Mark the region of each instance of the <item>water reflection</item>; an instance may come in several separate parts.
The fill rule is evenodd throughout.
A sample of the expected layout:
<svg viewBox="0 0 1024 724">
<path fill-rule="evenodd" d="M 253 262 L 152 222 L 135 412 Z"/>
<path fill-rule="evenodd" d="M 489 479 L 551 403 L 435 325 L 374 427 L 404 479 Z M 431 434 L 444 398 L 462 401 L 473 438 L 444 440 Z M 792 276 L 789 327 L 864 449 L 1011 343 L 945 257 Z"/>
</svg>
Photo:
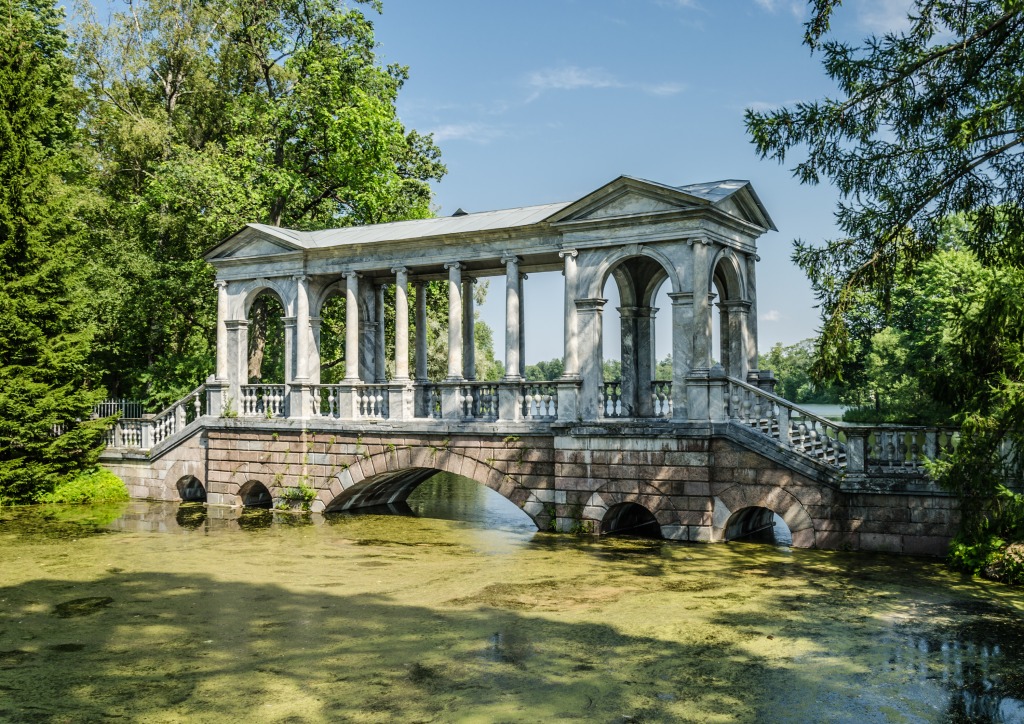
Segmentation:
<svg viewBox="0 0 1024 724">
<path fill-rule="evenodd" d="M 672 721 L 693 720 L 1024 722 L 1024 627 L 1019 596 L 1006 605 L 984 588 L 944 571 L 938 563 L 889 556 L 781 549 L 762 545 L 691 545 L 643 539 L 581 538 L 536 533 L 523 514 L 480 486 L 443 478 L 423 485 L 408 505 L 417 516 L 297 514 L 270 510 L 236 510 L 189 504 L 135 502 L 112 509 L 0 510 L 0 533 L 8 556 L 0 572 L 0 665 L 14 700 L 26 701 L 32 686 L 41 692 L 86 690 L 106 708 L 115 694 L 143 709 L 121 715 L 135 720 L 199 714 L 237 689 L 279 707 L 308 692 L 332 704 L 335 717 L 365 720 L 448 720 L 515 721 L 568 719 Z M 190 682 L 181 661 L 203 686 L 153 710 L 144 709 L 165 689 Z M 297 719 L 302 712 L 256 710 L 253 721 Z M 0 720 L 30 719 L 8 709 L 0 697 Z M 480 710 L 490 702 L 516 702 L 516 708 Z M 100 678 L 87 684 L 75 678 L 82 670 Z M 152 672 L 153 682 L 140 681 L 135 671 Z M 35 706 L 52 706 L 46 692 Z"/>
</svg>

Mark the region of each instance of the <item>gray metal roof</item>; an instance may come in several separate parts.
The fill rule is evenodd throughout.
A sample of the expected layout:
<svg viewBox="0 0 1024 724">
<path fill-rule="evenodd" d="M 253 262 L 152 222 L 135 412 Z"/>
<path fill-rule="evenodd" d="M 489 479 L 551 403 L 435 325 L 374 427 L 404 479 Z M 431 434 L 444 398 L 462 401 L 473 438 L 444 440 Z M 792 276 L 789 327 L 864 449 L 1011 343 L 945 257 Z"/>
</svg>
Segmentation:
<svg viewBox="0 0 1024 724">
<path fill-rule="evenodd" d="M 293 231 L 259 224 L 250 224 L 251 228 L 285 234 L 296 244 L 308 249 L 389 241 L 396 241 L 442 235 L 478 232 L 526 226 L 539 222 L 566 206 L 569 202 L 557 203 L 425 219 L 419 219 L 362 226 L 347 227 L 310 232 Z"/>
<path fill-rule="evenodd" d="M 678 186 L 673 186 L 628 176 L 621 176 L 577 201 L 555 203 L 441 217 L 306 232 L 261 224 L 248 224 L 247 227 L 284 241 L 287 245 L 303 249 L 314 249 L 416 239 L 457 234 L 482 232 L 530 226 L 556 217 L 559 212 L 626 180 L 701 199 L 713 207 L 746 187 L 769 228 L 774 229 L 774 225 L 748 181 L 734 179 Z M 209 251 L 208 255 L 235 236 L 231 236 Z"/>
</svg>

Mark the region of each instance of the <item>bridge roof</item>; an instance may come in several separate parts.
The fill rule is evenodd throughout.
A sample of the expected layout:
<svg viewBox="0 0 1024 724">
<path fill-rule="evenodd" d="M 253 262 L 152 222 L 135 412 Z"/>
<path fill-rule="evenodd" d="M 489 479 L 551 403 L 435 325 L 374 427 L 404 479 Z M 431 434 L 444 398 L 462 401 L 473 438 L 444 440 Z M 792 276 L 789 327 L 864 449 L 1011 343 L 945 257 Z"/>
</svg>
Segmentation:
<svg viewBox="0 0 1024 724">
<path fill-rule="evenodd" d="M 289 250 L 308 250 L 508 230 L 540 224 L 557 224 L 561 222 L 601 218 L 614 214 L 600 211 L 630 190 L 657 195 L 662 206 L 649 208 L 646 213 L 689 207 L 713 207 L 764 230 L 777 229 L 748 181 L 733 179 L 678 186 L 672 186 L 624 175 L 575 201 L 539 205 L 362 226 L 352 226 L 316 231 L 300 231 L 262 224 L 249 224 L 217 245 L 205 255 L 208 260 L 231 255 L 239 237 L 250 229 L 281 244 L 276 250 L 269 245 L 262 253 L 271 254 Z M 637 213 L 623 209 L 625 217 Z M 247 256 L 259 250 L 252 248 Z"/>
</svg>

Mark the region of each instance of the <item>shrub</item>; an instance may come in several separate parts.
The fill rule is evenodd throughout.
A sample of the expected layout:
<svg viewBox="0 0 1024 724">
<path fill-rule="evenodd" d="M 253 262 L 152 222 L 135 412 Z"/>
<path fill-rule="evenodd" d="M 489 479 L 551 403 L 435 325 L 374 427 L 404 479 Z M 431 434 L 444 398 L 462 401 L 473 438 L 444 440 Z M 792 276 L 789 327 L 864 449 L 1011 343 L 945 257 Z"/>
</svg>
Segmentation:
<svg viewBox="0 0 1024 724">
<path fill-rule="evenodd" d="M 44 503 L 76 504 L 127 501 L 130 497 L 123 481 L 112 473 L 102 468 L 98 468 L 91 471 L 83 473 L 68 481 L 60 484 L 51 492 L 39 496 L 39 502 Z"/>
</svg>

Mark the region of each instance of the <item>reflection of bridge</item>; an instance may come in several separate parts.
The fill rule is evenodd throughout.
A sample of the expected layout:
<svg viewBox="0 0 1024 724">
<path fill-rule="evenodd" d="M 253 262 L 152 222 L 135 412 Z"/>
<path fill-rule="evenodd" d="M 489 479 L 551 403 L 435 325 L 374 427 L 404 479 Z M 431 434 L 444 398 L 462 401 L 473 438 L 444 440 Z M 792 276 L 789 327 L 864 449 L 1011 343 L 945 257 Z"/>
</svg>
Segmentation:
<svg viewBox="0 0 1024 724">
<path fill-rule="evenodd" d="M 668 538 L 701 541 L 741 537 L 781 515 L 798 545 L 940 553 L 955 526 L 955 505 L 924 476 L 923 461 L 947 451 L 956 439 L 947 431 L 918 428 L 858 428 L 828 422 L 772 394 L 772 376 L 757 369 L 755 240 L 773 224 L 749 183 L 734 180 L 674 188 L 623 176 L 575 202 L 308 233 L 250 224 L 207 255 L 218 272 L 217 371 L 205 385 L 155 417 L 120 421 L 103 460 L 127 480 L 135 497 L 205 497 L 210 504 L 298 504 L 309 487 L 313 510 L 340 510 L 397 502 L 438 469 L 464 475 L 499 492 L 522 508 L 540 527 L 605 532 L 648 524 Z M 524 381 L 523 278 L 526 272 L 557 271 L 564 273 L 564 376 L 550 383 Z M 475 380 L 473 286 L 477 278 L 504 275 L 506 295 L 505 374 L 499 381 Z M 274 295 L 284 309 L 284 385 L 249 384 L 249 311 L 260 294 Z M 427 379 L 427 281 L 448 280 L 447 377 Z M 320 313 L 339 296 L 344 304 L 344 378 L 327 385 L 321 378 Z M 619 290 L 622 378 L 610 384 L 602 379 L 603 291 L 610 276 Z M 672 380 L 654 379 L 655 300 L 664 285 L 672 306 Z M 720 364 L 712 364 L 712 306 L 718 297 Z"/>
</svg>

